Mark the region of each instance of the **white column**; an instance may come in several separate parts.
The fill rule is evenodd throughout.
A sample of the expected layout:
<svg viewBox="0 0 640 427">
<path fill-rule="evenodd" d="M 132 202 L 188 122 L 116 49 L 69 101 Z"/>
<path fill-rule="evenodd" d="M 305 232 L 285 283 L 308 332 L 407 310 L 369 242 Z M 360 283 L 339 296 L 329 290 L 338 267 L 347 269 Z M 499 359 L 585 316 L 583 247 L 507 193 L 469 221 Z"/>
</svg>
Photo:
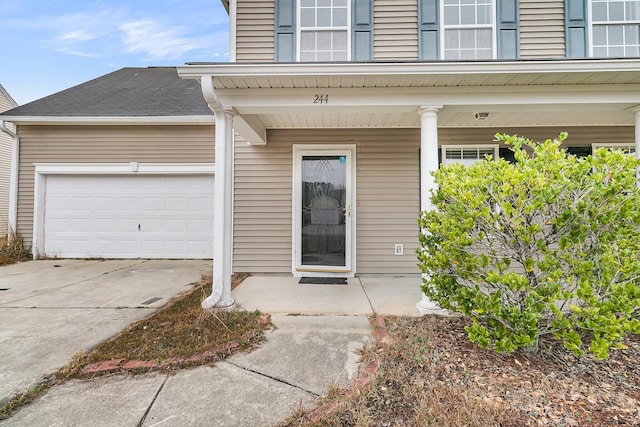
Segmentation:
<svg viewBox="0 0 640 427">
<path fill-rule="evenodd" d="M 431 190 L 438 188 L 431 173 L 439 168 L 438 157 L 438 125 L 437 120 L 439 110 L 443 107 L 440 105 L 424 105 L 419 108 L 418 113 L 420 115 L 421 127 L 421 141 L 420 160 L 421 168 L 420 172 L 421 180 L 420 184 L 421 204 L 421 211 L 429 211 L 435 209 L 431 201 Z M 416 304 L 417 310 L 422 314 L 432 313 L 441 311 L 440 307 L 434 302 L 429 299 L 426 295 L 422 294 L 422 299 Z"/>
<path fill-rule="evenodd" d="M 235 303 L 231 295 L 232 253 L 233 247 L 232 243 L 233 211 L 232 207 L 233 199 L 233 147 L 234 143 L 233 114 L 231 110 L 216 109 L 215 114 L 216 118 L 215 139 L 215 183 L 214 206 L 214 225 L 213 229 L 214 237 L 213 258 L 214 262 L 213 273 L 213 285 L 212 294 L 202 302 L 203 308 L 213 308 L 229 310 L 234 308 Z"/>
</svg>

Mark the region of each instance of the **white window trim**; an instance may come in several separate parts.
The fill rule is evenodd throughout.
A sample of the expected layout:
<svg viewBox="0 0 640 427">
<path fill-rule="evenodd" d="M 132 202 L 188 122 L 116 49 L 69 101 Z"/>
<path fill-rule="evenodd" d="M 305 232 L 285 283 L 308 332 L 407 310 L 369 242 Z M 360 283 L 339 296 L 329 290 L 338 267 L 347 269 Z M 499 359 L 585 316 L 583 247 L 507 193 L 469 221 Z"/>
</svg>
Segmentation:
<svg viewBox="0 0 640 427">
<path fill-rule="evenodd" d="M 350 144 L 340 145 L 336 144 L 293 144 L 292 218 L 292 273 L 294 277 L 306 276 L 311 277 L 354 277 L 356 270 L 356 222 L 357 218 L 356 209 L 356 144 Z M 301 236 L 302 228 L 300 212 L 302 208 L 300 195 L 302 191 L 302 155 L 329 155 L 337 152 L 348 152 L 351 159 L 350 174 L 347 178 L 350 186 L 351 216 L 350 227 L 347 231 L 350 248 L 345 251 L 345 268 L 323 268 L 319 267 L 312 270 L 302 266 L 299 259 L 301 255 Z"/>
<path fill-rule="evenodd" d="M 592 0 L 588 0 L 587 5 L 587 15 L 588 37 L 588 54 L 590 58 L 594 57 L 594 53 L 593 30 L 594 25 L 628 25 L 636 23 L 636 21 L 608 21 L 605 23 L 598 23 L 594 24 L 592 10 Z"/>
<path fill-rule="evenodd" d="M 34 259 L 40 258 L 44 253 L 44 224 L 47 177 L 51 175 L 117 175 L 124 176 L 147 175 L 215 175 L 215 163 L 146 163 L 130 162 L 128 163 L 35 163 L 33 232 L 32 253 Z"/>
<path fill-rule="evenodd" d="M 492 24 L 470 25 L 464 25 L 460 24 L 456 25 L 444 25 L 444 0 L 439 0 L 439 20 L 440 24 L 439 27 L 440 35 L 439 40 L 441 56 L 441 59 L 445 59 L 445 30 L 450 29 L 477 29 L 488 28 L 492 30 L 492 59 L 497 59 L 497 0 L 491 0 Z"/>
<path fill-rule="evenodd" d="M 633 154 L 630 150 L 627 154 L 631 155 L 635 155 L 636 146 L 634 142 L 621 142 L 613 143 L 601 142 L 592 143 L 592 150 L 595 154 L 596 149 L 605 148 L 609 149 L 624 148 L 632 149 L 634 150 Z"/>
<path fill-rule="evenodd" d="M 494 153 L 492 157 L 493 161 L 498 161 L 499 157 L 499 144 L 458 144 L 454 145 L 441 145 L 440 149 L 441 149 L 442 162 L 443 166 L 447 164 L 446 153 L 447 149 L 484 149 L 489 148 L 493 149 Z"/>
<path fill-rule="evenodd" d="M 303 28 L 309 31 L 313 30 L 316 31 L 327 31 L 338 30 L 346 28 L 347 34 L 347 56 L 346 61 L 350 61 L 352 56 L 351 43 L 352 21 L 352 0 L 347 0 L 347 23 L 346 27 L 305 27 Z M 300 62 L 301 52 L 301 34 L 303 30 L 301 23 L 301 5 L 300 0 L 296 0 L 296 22 L 298 23 L 296 26 L 296 62 Z"/>
</svg>

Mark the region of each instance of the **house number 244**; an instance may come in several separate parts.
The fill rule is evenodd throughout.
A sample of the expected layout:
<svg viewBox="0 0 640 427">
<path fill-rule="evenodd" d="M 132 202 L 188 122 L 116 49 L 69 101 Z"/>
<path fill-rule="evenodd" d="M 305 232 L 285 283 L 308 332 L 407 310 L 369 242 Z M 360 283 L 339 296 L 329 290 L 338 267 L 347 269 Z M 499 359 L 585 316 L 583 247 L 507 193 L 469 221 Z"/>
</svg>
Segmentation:
<svg viewBox="0 0 640 427">
<path fill-rule="evenodd" d="M 315 104 L 328 104 L 329 98 L 329 94 L 321 95 L 316 94 L 313 102 Z"/>
</svg>

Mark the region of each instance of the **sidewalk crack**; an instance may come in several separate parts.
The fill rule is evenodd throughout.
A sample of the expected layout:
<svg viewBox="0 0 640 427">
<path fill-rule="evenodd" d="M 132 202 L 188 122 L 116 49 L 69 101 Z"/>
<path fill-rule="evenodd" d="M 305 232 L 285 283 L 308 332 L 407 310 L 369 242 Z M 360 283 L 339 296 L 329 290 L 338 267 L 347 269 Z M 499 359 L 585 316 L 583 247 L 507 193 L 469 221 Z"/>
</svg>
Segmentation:
<svg viewBox="0 0 640 427">
<path fill-rule="evenodd" d="M 355 277 L 358 281 L 364 293 L 365 297 L 366 297 L 370 307 L 371 307 L 372 313 L 376 314 L 377 313 L 373 306 L 370 298 L 364 285 L 361 280 L 359 276 L 355 276 Z"/>
<path fill-rule="evenodd" d="M 163 389 L 169 378 L 169 375 L 167 375 L 157 391 L 144 414 L 141 419 L 137 425 L 137 427 L 142 427 L 156 400 Z"/>
<path fill-rule="evenodd" d="M 260 372 L 256 370 L 241 366 L 227 360 L 226 363 L 227 363 L 235 367 L 243 370 L 249 372 L 253 373 L 272 380 L 300 390 L 315 397 L 320 397 L 320 395 L 312 391 L 306 389 L 295 384 L 286 381 L 276 377 Z"/>
</svg>

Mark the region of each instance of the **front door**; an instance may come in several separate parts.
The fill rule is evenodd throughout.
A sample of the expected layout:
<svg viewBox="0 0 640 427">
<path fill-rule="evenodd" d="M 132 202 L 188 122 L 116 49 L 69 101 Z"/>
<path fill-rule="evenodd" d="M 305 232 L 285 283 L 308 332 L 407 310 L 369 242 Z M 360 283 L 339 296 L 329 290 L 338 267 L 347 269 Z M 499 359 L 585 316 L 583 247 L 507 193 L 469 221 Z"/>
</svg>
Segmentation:
<svg viewBox="0 0 640 427">
<path fill-rule="evenodd" d="M 353 221 L 354 217 L 353 200 L 353 167 L 355 148 L 350 147 L 295 146 L 294 151 L 294 210 L 294 274 L 299 275 L 353 275 Z"/>
</svg>

